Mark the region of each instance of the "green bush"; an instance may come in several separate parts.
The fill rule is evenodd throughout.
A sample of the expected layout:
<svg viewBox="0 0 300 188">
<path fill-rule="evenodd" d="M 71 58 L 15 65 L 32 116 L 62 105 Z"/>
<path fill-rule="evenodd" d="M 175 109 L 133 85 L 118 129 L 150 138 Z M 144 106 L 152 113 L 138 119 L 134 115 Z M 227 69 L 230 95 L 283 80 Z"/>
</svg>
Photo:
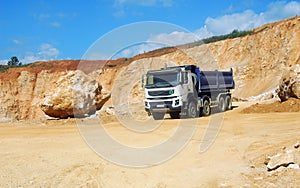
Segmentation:
<svg viewBox="0 0 300 188">
<path fill-rule="evenodd" d="M 0 65 L 0 72 L 7 72 L 7 71 L 9 68 L 5 66 Z"/>
</svg>

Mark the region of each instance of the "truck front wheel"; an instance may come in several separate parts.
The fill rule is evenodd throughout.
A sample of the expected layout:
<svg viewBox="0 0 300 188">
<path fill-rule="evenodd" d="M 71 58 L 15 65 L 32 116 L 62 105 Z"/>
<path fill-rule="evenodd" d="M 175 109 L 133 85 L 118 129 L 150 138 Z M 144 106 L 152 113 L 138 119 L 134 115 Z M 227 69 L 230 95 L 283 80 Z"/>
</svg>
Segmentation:
<svg viewBox="0 0 300 188">
<path fill-rule="evenodd" d="M 196 103 L 194 101 L 190 101 L 192 102 L 189 102 L 188 111 L 188 117 L 190 118 L 194 118 L 198 117 L 198 112 Z"/>
<path fill-rule="evenodd" d="M 152 113 L 154 120 L 162 120 L 164 117 L 165 113 L 161 112 L 152 112 Z"/>
<path fill-rule="evenodd" d="M 170 112 L 170 117 L 173 119 L 179 119 L 180 117 L 180 112 Z"/>
</svg>

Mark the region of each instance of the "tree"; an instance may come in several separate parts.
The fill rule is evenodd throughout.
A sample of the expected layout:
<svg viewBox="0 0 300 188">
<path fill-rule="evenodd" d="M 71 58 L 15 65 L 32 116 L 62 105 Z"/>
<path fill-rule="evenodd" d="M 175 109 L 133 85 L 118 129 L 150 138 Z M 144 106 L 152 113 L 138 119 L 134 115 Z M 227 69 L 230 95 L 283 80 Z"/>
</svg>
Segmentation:
<svg viewBox="0 0 300 188">
<path fill-rule="evenodd" d="M 7 66 L 21 66 L 22 64 L 18 59 L 16 56 L 11 57 L 11 58 L 10 62 L 9 60 L 7 64 L 9 65 Z"/>
</svg>

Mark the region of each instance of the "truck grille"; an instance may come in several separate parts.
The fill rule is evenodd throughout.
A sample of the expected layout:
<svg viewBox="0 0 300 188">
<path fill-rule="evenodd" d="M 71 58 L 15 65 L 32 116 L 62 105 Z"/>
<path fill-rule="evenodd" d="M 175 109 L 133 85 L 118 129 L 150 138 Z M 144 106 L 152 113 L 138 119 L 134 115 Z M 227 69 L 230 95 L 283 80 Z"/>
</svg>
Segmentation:
<svg viewBox="0 0 300 188">
<path fill-rule="evenodd" d="M 165 96 L 172 95 L 174 92 L 174 90 L 163 90 L 159 91 L 148 91 L 148 94 L 151 96 Z"/>
<path fill-rule="evenodd" d="M 172 107 L 172 101 L 165 101 L 163 102 L 150 102 L 150 107 L 153 108 L 168 108 Z"/>
</svg>

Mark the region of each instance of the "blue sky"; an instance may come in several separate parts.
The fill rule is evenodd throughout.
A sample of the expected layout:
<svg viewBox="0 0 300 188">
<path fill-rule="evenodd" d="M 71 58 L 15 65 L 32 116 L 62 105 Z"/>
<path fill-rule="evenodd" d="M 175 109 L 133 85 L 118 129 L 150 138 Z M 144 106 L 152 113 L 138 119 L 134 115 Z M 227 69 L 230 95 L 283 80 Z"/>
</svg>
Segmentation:
<svg viewBox="0 0 300 188">
<path fill-rule="evenodd" d="M 300 1 L 239 0 L 221 1 L 214 0 L 210 1 L 174 0 L 87 0 L 83 1 L 75 0 L 71 1 L 51 0 L 13 0 L 7 1 L 1 0 L 0 9 L 0 64 L 6 64 L 9 58 L 16 55 L 24 64 L 40 60 L 65 59 L 98 59 L 109 58 L 118 51 L 121 53 L 114 57 L 129 56 L 154 49 L 164 45 L 146 45 L 147 41 L 153 41 L 170 45 L 180 44 L 215 35 L 226 34 L 235 29 L 246 30 L 267 23 L 298 15 L 300 15 Z M 131 48 L 126 47 L 130 42 L 138 44 Z M 158 21 L 154 30 L 151 24 L 156 23 L 144 21 Z M 93 55 L 86 56 L 88 50 L 93 51 Z M 90 48 L 94 44 L 98 44 L 99 48 Z"/>
</svg>

